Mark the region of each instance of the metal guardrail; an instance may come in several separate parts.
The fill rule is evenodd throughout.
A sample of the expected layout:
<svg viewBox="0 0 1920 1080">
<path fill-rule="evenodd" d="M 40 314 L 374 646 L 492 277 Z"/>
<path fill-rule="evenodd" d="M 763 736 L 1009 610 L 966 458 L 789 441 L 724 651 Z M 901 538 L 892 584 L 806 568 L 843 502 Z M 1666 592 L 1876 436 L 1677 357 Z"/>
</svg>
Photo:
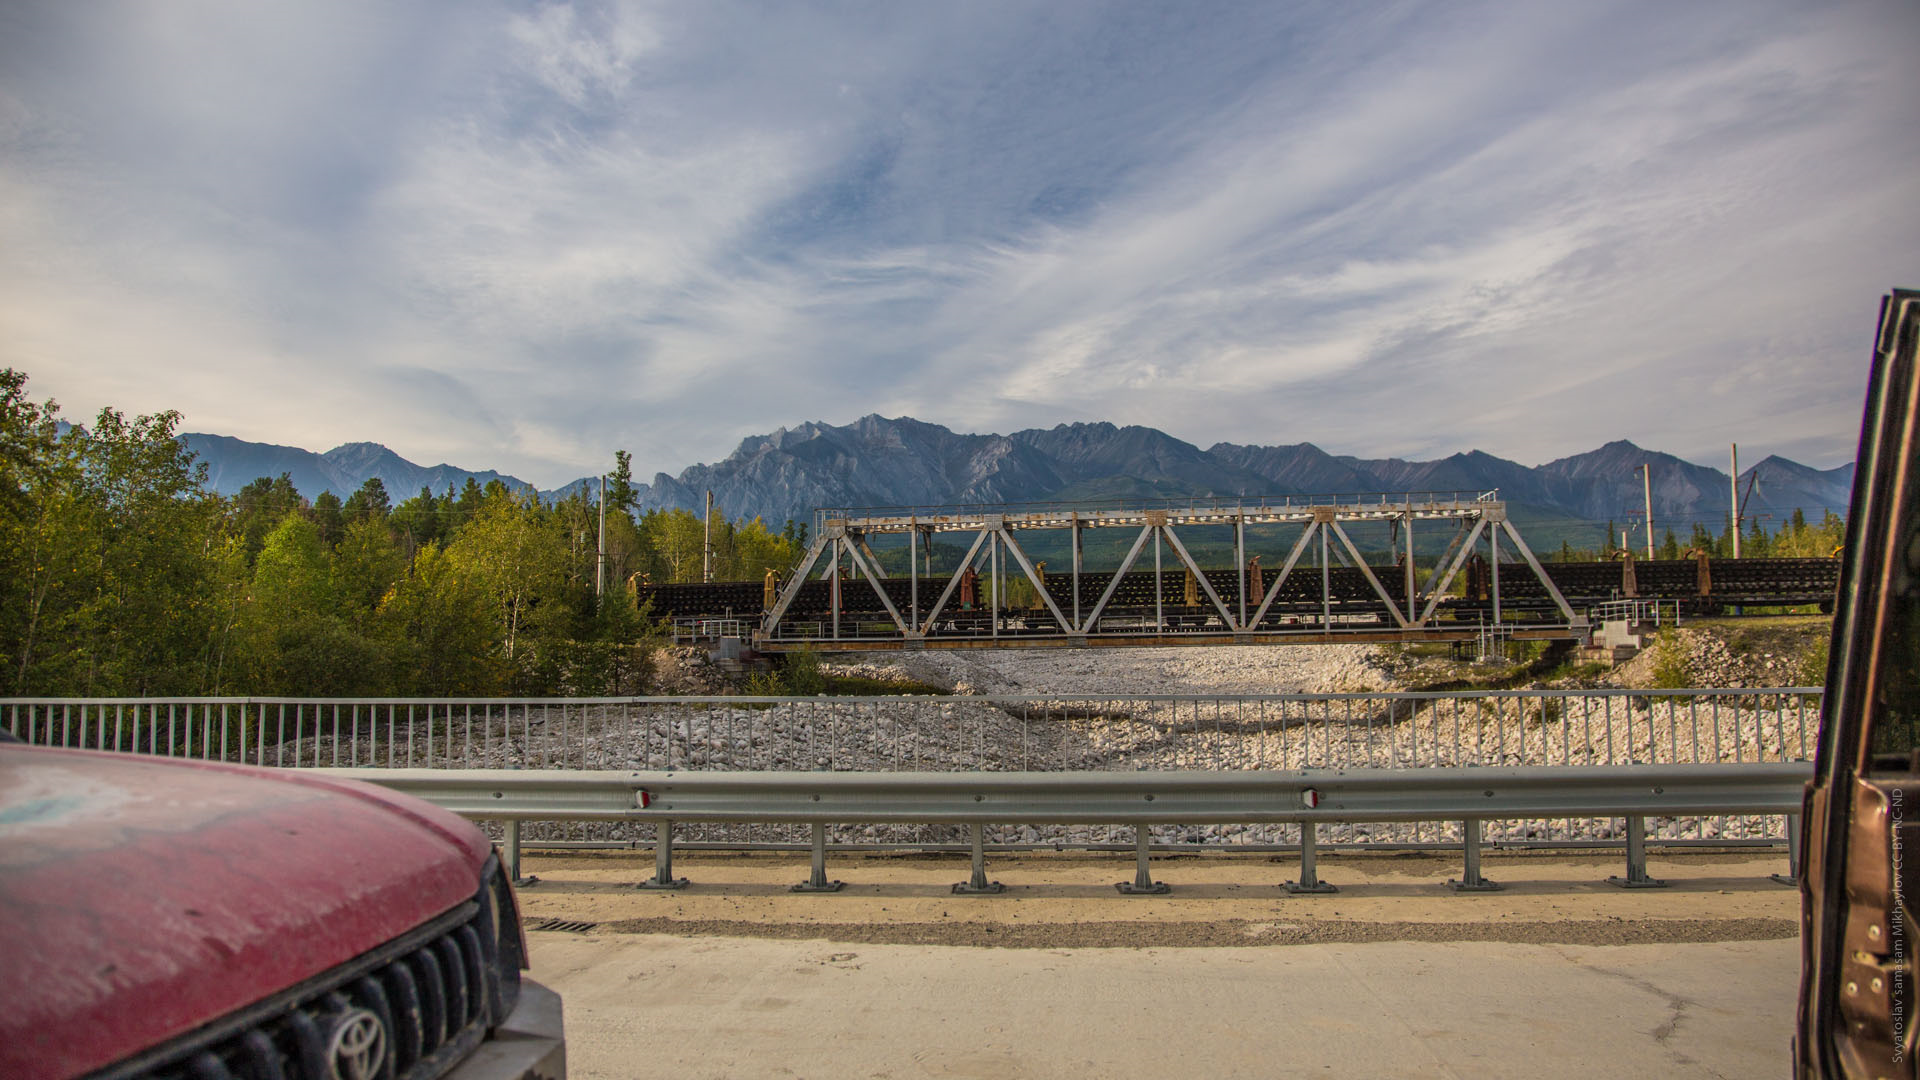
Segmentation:
<svg viewBox="0 0 1920 1080">
<path fill-rule="evenodd" d="M 1138 860 L 1137 889 L 1162 892 L 1147 872 L 1149 825 L 1292 821 L 1301 825 L 1302 890 L 1322 891 L 1313 863 L 1318 823 L 1461 820 L 1467 867 L 1460 888 L 1491 887 L 1479 874 L 1480 822 L 1487 819 L 1604 817 L 1627 819 L 1628 874 L 1616 882 L 1630 886 L 1655 885 L 1645 871 L 1645 817 L 1699 814 L 1797 815 L 1811 766 L 1804 762 L 1728 765 L 1388 770 L 1303 769 L 1280 772 L 1034 773 L 730 773 L 611 771 L 537 773 L 511 770 L 323 769 L 320 774 L 359 779 L 418 796 L 469 818 L 507 820 L 509 859 L 518 874 L 518 823 L 523 820 L 618 820 L 651 822 L 656 828 L 656 888 L 680 887 L 670 865 L 674 822 L 798 823 L 812 826 L 814 871 L 809 887 L 825 888 L 826 825 L 850 823 L 944 823 L 971 827 L 975 874 L 964 891 L 992 891 L 984 875 L 984 827 L 995 823 L 1104 823 L 1136 826 Z"/>
</svg>

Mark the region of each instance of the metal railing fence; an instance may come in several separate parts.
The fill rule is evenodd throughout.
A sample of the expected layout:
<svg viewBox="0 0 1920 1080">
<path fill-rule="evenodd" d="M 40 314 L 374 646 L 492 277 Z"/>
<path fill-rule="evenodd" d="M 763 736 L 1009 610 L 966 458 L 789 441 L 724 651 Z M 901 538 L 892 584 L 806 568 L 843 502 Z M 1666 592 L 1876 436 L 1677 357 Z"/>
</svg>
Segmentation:
<svg viewBox="0 0 1920 1080">
<path fill-rule="evenodd" d="M 0 698 L 0 724 L 24 742 L 279 766 L 350 767 L 910 771 L 1208 770 L 1741 763 L 1811 759 L 1822 697 L 1819 687 L 1747 689 L 1561 689 L 1260 695 L 1066 696 L 451 698 Z"/>
<path fill-rule="evenodd" d="M 1466 691 L 1238 696 L 644 697 L 556 699 L 0 698 L 0 725 L 27 742 L 283 767 L 850 772 L 1071 772 L 1737 764 L 1810 760 L 1823 694 L 1817 687 L 1759 689 Z M 1653 822 L 1652 838 L 1663 841 L 1778 842 L 1786 835 L 1780 817 L 1684 816 Z M 1618 843 L 1621 831 L 1607 822 L 1525 820 L 1488 823 L 1488 840 L 1497 843 Z M 1232 847 L 1298 844 L 1294 825 L 1163 827 L 1160 842 Z M 1339 825 L 1324 837 L 1331 844 L 1455 843 L 1457 825 Z M 1103 846 L 1117 843 L 1108 828 L 1077 825 L 997 828 L 995 844 Z M 646 837 L 623 824 L 545 823 L 529 827 L 530 840 L 591 845 L 641 844 Z M 951 843 L 961 839 L 946 827 L 875 826 L 837 831 L 836 844 Z M 800 844 L 790 827 L 695 827 L 689 843 Z"/>
</svg>

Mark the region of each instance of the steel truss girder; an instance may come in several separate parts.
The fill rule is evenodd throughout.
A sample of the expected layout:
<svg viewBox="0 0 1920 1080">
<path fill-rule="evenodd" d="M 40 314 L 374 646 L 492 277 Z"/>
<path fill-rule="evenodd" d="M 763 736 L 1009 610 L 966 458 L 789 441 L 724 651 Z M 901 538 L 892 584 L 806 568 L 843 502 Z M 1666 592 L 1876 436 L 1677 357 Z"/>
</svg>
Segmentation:
<svg viewBox="0 0 1920 1080">
<path fill-rule="evenodd" d="M 1060 627 L 1068 633 L 1073 633 L 1073 628 L 1050 595 L 1043 580 L 1013 536 L 1011 530 L 1002 527 L 997 532 L 1002 542 L 1034 586 L 1039 596 Z"/>
<path fill-rule="evenodd" d="M 1499 523 L 1516 547 L 1529 567 L 1570 624 L 1578 624 L 1583 620 L 1576 615 L 1569 603 L 1508 519 L 1503 517 Z"/>
<path fill-rule="evenodd" d="M 1229 630 L 1240 630 L 1226 605 L 1220 599 L 1205 575 L 1174 532 L 1172 527 L 1164 525 L 1158 528 L 1189 573 L 1193 574 L 1198 585 L 1220 614 L 1223 623 Z"/>
<path fill-rule="evenodd" d="M 866 555 L 872 555 L 864 542 L 845 542 L 845 549 L 855 565 L 861 570 L 896 626 L 903 635 L 910 632 L 908 625 L 900 615 L 884 588 L 884 575 L 876 574 L 874 565 L 868 563 Z"/>
<path fill-rule="evenodd" d="M 865 578 L 903 639 L 924 642 L 951 602 L 967 570 L 983 560 L 983 549 L 992 545 L 995 566 L 1001 542 L 1036 591 L 1044 608 L 1066 638 L 1080 640 L 1090 635 L 1108 610 L 1125 576 L 1136 567 L 1147 543 L 1167 543 L 1230 633 L 1247 638 L 1270 614 L 1288 580 L 1317 539 L 1320 549 L 1315 560 L 1324 578 L 1335 561 L 1357 569 L 1399 630 L 1427 630 L 1456 576 L 1485 533 L 1498 561 L 1498 541 L 1504 533 L 1570 627 L 1584 624 L 1509 519 L 1504 504 L 1488 493 L 1469 497 L 1380 496 L 1379 500 L 1275 506 L 1218 505 L 1160 510 L 967 510 L 959 513 L 894 515 L 884 512 L 827 517 L 819 535 L 761 623 L 762 636 L 770 640 L 815 571 L 832 582 L 836 637 L 844 602 L 841 579 L 842 551 L 851 572 Z M 975 531 L 973 542 L 929 610 L 920 611 L 919 566 L 912 568 L 913 610 L 906 613 L 884 587 L 889 577 L 867 540 L 870 533 L 910 532 L 909 559 L 924 539 L 930 558 L 936 534 Z M 1363 556 L 1343 523 L 1388 521 L 1407 530 L 1406 547 L 1412 555 L 1414 521 L 1453 520 L 1460 525 L 1423 585 L 1410 556 L 1405 571 L 1407 596 L 1398 601 Z M 1244 531 L 1248 524 L 1297 524 L 1305 526 L 1253 611 L 1248 610 Z M 1049 591 L 1045 580 L 1014 534 L 1018 528 L 1070 529 L 1074 608 L 1071 617 Z M 1132 526 L 1140 531 L 1091 609 L 1083 604 L 1081 529 Z M 1231 526 L 1239 589 L 1235 605 L 1226 603 L 1179 535 L 1178 527 L 1205 525 Z M 1322 622 L 1327 622 L 1331 597 L 1323 579 Z M 1003 607 L 997 580 L 991 587 L 995 613 Z"/>
<path fill-rule="evenodd" d="M 1152 525 L 1143 525 L 1131 548 L 1080 628 L 1080 633 L 1087 634 L 1098 624 L 1098 619 L 1122 581 L 1125 575 L 1133 566 L 1146 542 L 1151 536 L 1154 530 Z"/>
<path fill-rule="evenodd" d="M 1326 523 L 1333 535 L 1337 537 L 1352 559 L 1352 566 L 1360 571 L 1366 580 L 1385 604 L 1399 626 L 1404 627 L 1408 625 L 1407 620 L 1399 612 L 1397 603 L 1388 593 L 1371 568 L 1362 557 L 1346 532 L 1337 521 L 1330 521 Z"/>
<path fill-rule="evenodd" d="M 1440 600 L 1445 594 L 1456 574 L 1468 555 L 1474 550 L 1478 539 L 1488 523 L 1483 517 L 1473 525 L 1464 542 L 1454 554 L 1453 560 L 1448 566 L 1437 587 L 1430 591 L 1427 604 L 1416 625 L 1424 625 L 1432 616 Z M 1440 569 L 1436 565 L 1436 572 Z"/>
<path fill-rule="evenodd" d="M 779 597 L 774 608 L 764 617 L 762 629 L 763 636 L 771 637 L 785 613 L 800 592 L 813 568 L 834 538 L 822 534 L 814 540 L 807 555 L 789 581 Z"/>
<path fill-rule="evenodd" d="M 933 626 L 953 594 L 957 589 L 966 571 L 970 569 L 980 548 L 989 536 L 989 529 L 982 528 L 977 534 L 966 556 L 960 561 L 937 600 L 921 624 L 923 636 Z"/>
<path fill-rule="evenodd" d="M 1273 584 L 1269 587 L 1259 608 L 1248 624 L 1249 630 L 1260 625 L 1277 597 L 1283 584 L 1292 571 L 1320 527 L 1320 523 L 1311 521 L 1296 542 L 1284 564 L 1277 574 Z"/>
</svg>

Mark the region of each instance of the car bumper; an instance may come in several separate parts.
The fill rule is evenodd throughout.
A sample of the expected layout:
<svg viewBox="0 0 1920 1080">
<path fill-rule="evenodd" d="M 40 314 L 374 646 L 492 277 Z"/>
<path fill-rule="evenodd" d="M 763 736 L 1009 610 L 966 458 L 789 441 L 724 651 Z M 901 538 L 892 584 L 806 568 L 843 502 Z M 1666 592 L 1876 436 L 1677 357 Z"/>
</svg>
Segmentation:
<svg viewBox="0 0 1920 1080">
<path fill-rule="evenodd" d="M 448 1080 L 561 1080 L 567 1075 L 562 1001 L 557 993 L 534 982 L 523 980 L 514 1012 L 470 1055 L 442 1078 Z"/>
</svg>

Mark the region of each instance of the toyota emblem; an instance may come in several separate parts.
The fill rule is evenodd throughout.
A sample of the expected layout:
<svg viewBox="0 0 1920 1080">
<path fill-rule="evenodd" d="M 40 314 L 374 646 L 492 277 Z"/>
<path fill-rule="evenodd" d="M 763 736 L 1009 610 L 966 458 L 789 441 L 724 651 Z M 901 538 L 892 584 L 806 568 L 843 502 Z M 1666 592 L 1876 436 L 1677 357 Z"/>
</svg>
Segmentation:
<svg viewBox="0 0 1920 1080">
<path fill-rule="evenodd" d="M 386 1031 L 378 1015 L 364 1009 L 354 1009 L 343 1015 L 334 1027 L 329 1052 L 333 1080 L 373 1080 L 380 1073 L 386 1057 Z"/>
</svg>

